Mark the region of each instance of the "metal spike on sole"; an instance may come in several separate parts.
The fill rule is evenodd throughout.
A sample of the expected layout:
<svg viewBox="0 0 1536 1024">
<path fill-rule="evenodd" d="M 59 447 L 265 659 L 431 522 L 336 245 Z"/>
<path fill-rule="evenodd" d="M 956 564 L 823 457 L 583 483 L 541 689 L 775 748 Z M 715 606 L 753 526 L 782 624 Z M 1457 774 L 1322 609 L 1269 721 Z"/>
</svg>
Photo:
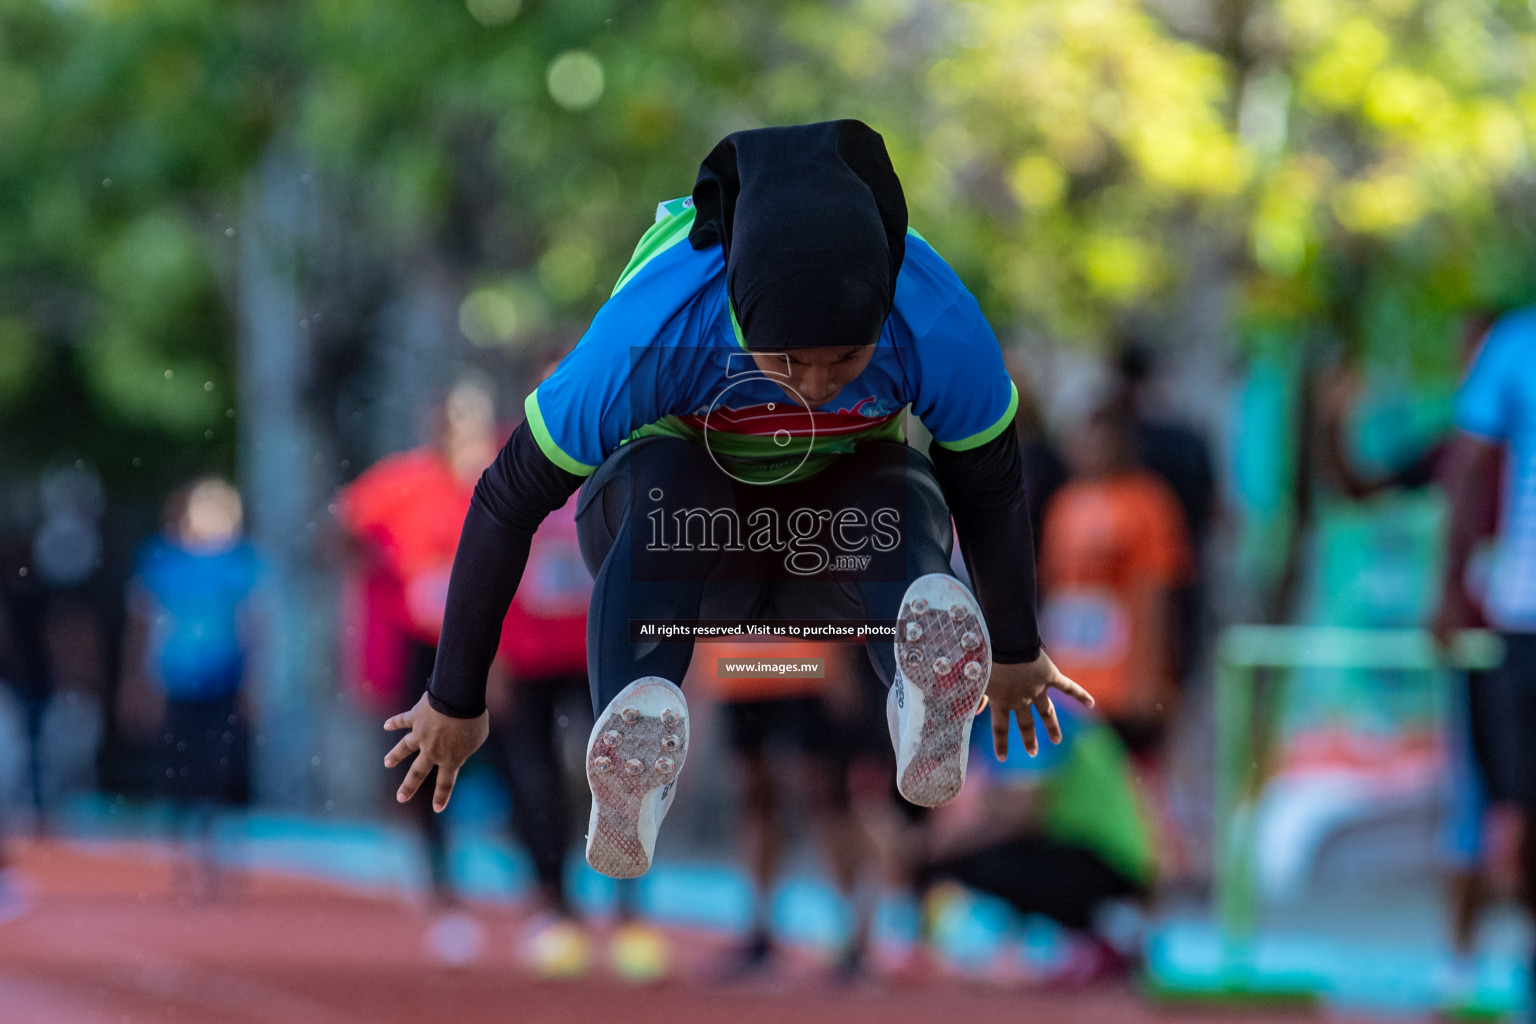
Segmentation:
<svg viewBox="0 0 1536 1024">
<path fill-rule="evenodd" d="M 908 689 L 905 705 L 898 702 L 898 718 L 905 732 L 897 736 L 898 790 L 913 804 L 938 807 L 957 796 L 963 784 L 972 722 L 984 695 L 991 666 L 990 644 L 980 610 L 973 597 L 953 576 L 930 574 L 912 582 L 903 600 L 896 642 L 896 660 Z"/>
<path fill-rule="evenodd" d="M 597 871 L 615 878 L 636 877 L 650 868 L 656 834 L 685 761 L 689 742 L 686 700 L 673 683 L 656 677 L 645 677 L 627 686 L 598 718 L 589 737 L 586 772 L 593 799 L 586 850 L 588 862 Z"/>
</svg>

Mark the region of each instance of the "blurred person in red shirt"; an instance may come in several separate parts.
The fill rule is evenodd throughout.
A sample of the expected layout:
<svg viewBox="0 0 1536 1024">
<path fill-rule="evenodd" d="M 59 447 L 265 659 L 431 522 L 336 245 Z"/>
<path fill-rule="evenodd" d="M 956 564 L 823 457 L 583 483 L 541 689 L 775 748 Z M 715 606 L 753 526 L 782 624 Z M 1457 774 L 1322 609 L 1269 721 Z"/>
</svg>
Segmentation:
<svg viewBox="0 0 1536 1024">
<path fill-rule="evenodd" d="M 1041 547 L 1042 635 L 1059 666 L 1095 694 L 1098 709 L 1134 754 L 1152 754 L 1159 748 L 1177 696 L 1176 588 L 1188 581 L 1193 571 L 1193 556 L 1183 515 L 1175 495 L 1163 481 L 1135 464 L 1129 409 L 1118 400 L 1099 406 L 1071 436 L 1067 452 L 1073 478 L 1055 494 L 1046 510 Z"/>
<path fill-rule="evenodd" d="M 336 517 L 361 547 L 364 611 L 361 624 L 349 623 L 348 633 L 363 638 L 362 656 L 349 650 L 347 661 L 360 676 L 352 679 L 353 688 L 393 710 L 410 707 L 426 689 L 440 635 L 449 571 L 475 482 L 497 453 L 493 399 L 486 385 L 466 378 L 454 386 L 438 412 L 436 443 L 387 456 L 341 490 L 336 505 Z M 449 879 L 445 839 L 441 821 L 426 808 L 417 815 L 427 844 L 432 893 L 441 907 L 456 902 Z"/>
<path fill-rule="evenodd" d="M 512 798 L 512 831 L 532 859 L 536 888 L 535 909 L 519 941 L 518 958 L 529 971 L 540 977 L 571 977 L 585 972 L 591 964 L 591 938 L 569 900 L 563 875 L 572 817 L 562 758 L 566 733 L 583 735 L 590 726 L 586 655 L 587 608 L 592 586 L 577 540 L 574 499 L 550 516 L 532 542 L 524 581 L 506 617 L 487 699 L 498 713 L 485 751 Z M 375 709 L 391 713 L 412 706 L 426 689 L 441 632 L 449 573 L 475 483 L 499 448 L 490 387 L 476 377 L 466 377 L 454 385 L 438 412 L 438 442 L 384 458 L 344 489 L 337 503 L 337 517 L 363 548 L 359 579 L 353 583 L 350 663 L 354 691 Z M 632 919 L 630 891 L 620 891 L 622 926 L 613 938 L 612 952 L 625 976 L 635 975 L 628 958 L 660 970 L 667 959 L 654 933 Z M 446 842 L 441 820 L 426 801 L 415 804 L 427 842 L 434 895 L 444 909 L 456 903 L 447 869 Z M 480 943 L 478 927 L 460 914 L 442 918 L 428 939 L 446 959 L 468 956 Z M 644 955 L 628 957 L 631 946 Z"/>
</svg>

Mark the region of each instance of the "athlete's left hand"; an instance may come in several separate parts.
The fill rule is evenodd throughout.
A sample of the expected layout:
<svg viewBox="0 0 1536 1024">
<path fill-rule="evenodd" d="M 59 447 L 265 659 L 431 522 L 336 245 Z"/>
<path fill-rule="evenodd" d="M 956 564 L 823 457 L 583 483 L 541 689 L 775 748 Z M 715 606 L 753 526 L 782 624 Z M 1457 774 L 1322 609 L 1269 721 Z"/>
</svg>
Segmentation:
<svg viewBox="0 0 1536 1024">
<path fill-rule="evenodd" d="M 489 730 L 489 713 L 484 711 L 476 718 L 464 719 L 447 716 L 435 710 L 424 693 L 412 710 L 392 717 L 384 723 L 384 729 L 392 731 L 407 730 L 406 734 L 386 756 L 384 764 L 391 769 L 415 753 L 416 757 L 396 794 L 397 800 L 403 803 L 411 799 L 435 767 L 437 776 L 433 800 L 433 809 L 440 813 L 446 808 L 462 765 L 486 740 Z"/>
<path fill-rule="evenodd" d="M 1016 713 L 1027 753 L 1032 757 L 1038 753 L 1039 747 L 1032 708 L 1038 711 L 1052 743 L 1059 743 L 1063 735 L 1048 691 L 1054 688 L 1076 699 L 1087 707 L 1094 706 L 1094 698 L 1079 685 L 1061 673 L 1043 650 L 1033 662 L 1013 664 L 993 663 L 986 693 L 990 707 L 995 755 L 1000 762 L 1007 759 L 1009 740 L 1009 712 Z"/>
</svg>

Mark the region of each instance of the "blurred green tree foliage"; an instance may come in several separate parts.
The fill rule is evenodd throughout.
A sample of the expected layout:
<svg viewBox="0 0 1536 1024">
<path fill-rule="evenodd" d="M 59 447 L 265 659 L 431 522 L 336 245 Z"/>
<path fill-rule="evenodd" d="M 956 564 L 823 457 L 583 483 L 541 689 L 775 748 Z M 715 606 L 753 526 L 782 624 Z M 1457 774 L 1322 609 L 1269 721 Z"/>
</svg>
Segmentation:
<svg viewBox="0 0 1536 1024">
<path fill-rule="evenodd" d="M 1238 322 L 1284 326 L 1278 337 L 1319 329 L 1365 352 L 1448 373 L 1446 327 L 1462 307 L 1531 299 L 1536 29 L 1529 6 L 1509 0 L 1016 0 L 785 2 L 591 0 L 0 0 L 0 423 L 13 451 L 79 450 L 116 476 L 156 447 L 222 466 L 232 459 L 234 287 L 241 189 L 265 153 L 282 146 L 345 208 L 343 245 L 397 281 L 427 262 L 449 267 L 463 295 L 459 326 L 475 344 L 514 345 L 553 326 L 573 326 L 597 307 L 658 201 L 687 192 L 698 160 L 721 135 L 744 126 L 856 115 L 883 131 L 908 188 L 913 222 L 960 270 L 996 318 L 1060 337 L 1091 341 L 1119 318 L 1178 296 L 1193 247 L 1215 252 Z"/>
</svg>

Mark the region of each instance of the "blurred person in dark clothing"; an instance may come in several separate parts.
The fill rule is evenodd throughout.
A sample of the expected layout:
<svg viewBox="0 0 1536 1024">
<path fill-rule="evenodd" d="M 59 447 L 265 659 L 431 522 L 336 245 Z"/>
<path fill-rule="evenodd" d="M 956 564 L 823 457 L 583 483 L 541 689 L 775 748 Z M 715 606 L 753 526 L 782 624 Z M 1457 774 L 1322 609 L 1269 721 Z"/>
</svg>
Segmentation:
<svg viewBox="0 0 1536 1024">
<path fill-rule="evenodd" d="M 1170 487 L 1181 509 L 1194 560 L 1190 576 L 1174 590 L 1177 663 L 1176 677 L 1181 681 L 1192 668 L 1204 641 L 1205 590 L 1204 551 L 1218 511 L 1218 501 L 1210 445 L 1200 431 L 1159 409 L 1153 386 L 1156 367 L 1154 351 L 1145 340 L 1132 334 L 1124 338 L 1115 362 L 1120 387 L 1131 416 L 1136 462 L 1158 476 Z"/>
<path fill-rule="evenodd" d="M 795 827 L 785 816 L 786 780 L 795 779 L 804 787 L 805 804 L 827 854 L 834 884 L 847 902 L 856 903 L 859 868 L 866 852 L 850 805 L 848 778 L 852 759 L 864 745 L 856 727 L 871 720 L 876 724 L 875 739 L 888 750 L 889 741 L 856 667 L 840 648 L 813 642 L 749 642 L 713 644 L 711 654 L 718 658 L 824 659 L 824 678 L 770 674 L 721 676 L 717 685 L 727 741 L 741 784 L 741 819 L 746 865 L 753 888 L 752 916 L 747 936 L 724 965 L 724 981 L 771 969 L 776 951 L 771 916 L 774 888 L 780 877 L 785 846 Z M 855 913 L 856 928 L 838 968 L 846 974 L 858 974 L 867 938 L 868 914 Z"/>
<path fill-rule="evenodd" d="M 1536 806 L 1536 621 L 1536 308 L 1524 308 L 1499 317 L 1486 334 L 1457 395 L 1455 421 L 1458 429 L 1445 456 L 1444 477 L 1450 504 L 1442 591 L 1432 627 L 1441 644 L 1449 644 L 1457 631 L 1477 624 L 1479 611 L 1465 584 L 1501 461 L 1504 468 L 1493 554 L 1482 607 L 1489 623 L 1503 635 L 1506 650 L 1501 666 L 1472 683 L 1472 722 L 1478 762 L 1490 799 L 1517 807 L 1523 820 L 1520 850 L 1521 895 L 1528 912 L 1536 912 L 1536 837 L 1531 826 Z"/>
<path fill-rule="evenodd" d="M 24 663 L 27 653 L 21 645 L 22 638 L 14 612 L 17 583 L 26 581 L 28 568 L 24 560 L 18 565 L 13 557 L 0 560 L 0 678 L 11 682 L 28 669 Z M 7 824 L 4 815 L 0 813 L 0 924 L 17 916 L 25 909 L 22 885 L 16 869 L 12 867 L 7 848 Z M 4 801 L 0 799 L 0 812 L 5 810 Z"/>
<path fill-rule="evenodd" d="M 139 547 L 128 594 L 129 618 L 118 710 L 127 730 L 142 735 L 161 734 L 165 789 L 177 813 L 177 830 L 188 845 L 178 869 L 200 898 L 216 898 L 220 881 L 213 829 L 220 811 L 247 803 L 249 792 L 248 740 L 251 696 L 249 682 L 265 632 L 256 600 L 265 571 L 264 561 L 242 537 L 242 507 L 239 493 L 224 480 L 204 477 L 177 491 L 166 504 L 165 529 Z"/>
<path fill-rule="evenodd" d="M 1069 474 L 1065 461 L 1049 437 L 1031 376 L 1019 361 L 1010 359 L 1008 367 L 1019 397 L 1015 421 L 1022 464 L 1024 490 L 1030 509 L 1042 511 L 1059 488 L 1067 482 Z M 1040 550 L 1044 520 L 1038 513 L 1032 517 L 1035 551 Z"/>
<path fill-rule="evenodd" d="M 980 785 L 967 788 L 953 804 L 933 812 L 923 834 L 923 853 L 917 869 L 917 887 L 926 895 L 921 941 L 930 945 L 943 907 L 938 884 L 948 879 L 1007 901 L 1017 913 L 1045 915 L 1067 930 L 1070 940 L 1066 955 L 1043 975 L 1028 980 L 1054 985 L 1084 985 L 1129 973 L 1139 959 L 1139 936 L 1127 936 L 1109 912 L 1111 905 L 1144 906 L 1156 874 L 1155 830 L 1139 799 L 1130 762 L 1115 733 L 1093 712 L 1064 704 L 1060 712 L 1062 741 L 1031 760 L 996 761 L 981 742 L 972 744 L 972 769 Z"/>
<path fill-rule="evenodd" d="M 1339 367 L 1324 375 L 1320 383 L 1317 419 L 1318 455 L 1324 474 L 1342 495 L 1352 500 L 1365 500 L 1387 492 L 1417 489 L 1437 484 L 1443 487 L 1455 436 L 1451 429 L 1416 450 L 1388 471 L 1371 475 L 1358 469 L 1349 455 L 1347 437 L 1348 422 L 1358 405 L 1364 382 L 1359 371 L 1351 367 Z M 1493 312 L 1477 311 L 1462 320 L 1460 341 L 1462 369 L 1469 367 L 1497 317 Z M 1476 490 L 1489 495 L 1480 514 L 1480 527 L 1486 536 L 1492 533 L 1495 518 L 1497 479 L 1482 481 Z"/>
<path fill-rule="evenodd" d="M 1215 479 L 1209 444 L 1195 427 L 1172 418 L 1158 408 L 1151 389 L 1156 367 L 1154 352 L 1145 341 L 1133 336 L 1124 341 L 1115 362 L 1132 418 L 1136 461 L 1165 481 L 1174 493 L 1184 514 L 1191 540 L 1198 551 L 1208 536 L 1217 511 Z"/>
<path fill-rule="evenodd" d="M 47 705 L 55 689 L 55 676 L 52 653 L 47 636 L 50 599 L 49 587 L 34 566 L 31 540 L 18 535 L 7 544 L 0 575 L 0 609 L 4 615 L 4 666 L 0 676 L 9 684 L 17 702 L 26 743 L 27 780 L 37 828 L 45 829 L 45 810 L 42 756 L 42 732 Z"/>
</svg>

